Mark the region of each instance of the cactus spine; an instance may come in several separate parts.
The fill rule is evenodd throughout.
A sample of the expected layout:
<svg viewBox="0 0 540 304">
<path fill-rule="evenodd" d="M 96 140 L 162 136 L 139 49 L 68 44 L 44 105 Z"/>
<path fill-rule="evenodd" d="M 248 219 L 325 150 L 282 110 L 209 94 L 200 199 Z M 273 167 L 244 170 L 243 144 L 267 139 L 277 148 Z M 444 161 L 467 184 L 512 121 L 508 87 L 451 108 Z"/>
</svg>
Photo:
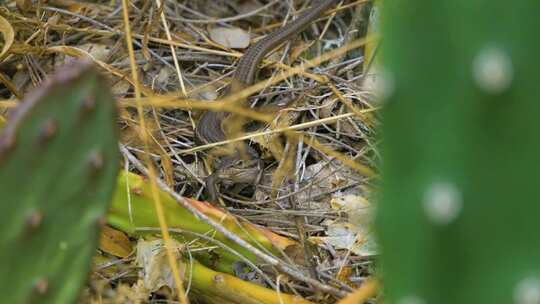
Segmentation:
<svg viewBox="0 0 540 304">
<path fill-rule="evenodd" d="M 70 303 L 76 300 L 80 288 L 87 276 L 91 257 L 95 249 L 99 227 L 105 223 L 105 214 L 112 192 L 118 170 L 117 136 L 115 118 L 115 103 L 104 81 L 88 63 L 62 69 L 52 80 L 27 96 L 9 119 L 0 137 L 0 193 L 2 200 L 0 207 L 0 290 L 0 303 Z"/>
</svg>

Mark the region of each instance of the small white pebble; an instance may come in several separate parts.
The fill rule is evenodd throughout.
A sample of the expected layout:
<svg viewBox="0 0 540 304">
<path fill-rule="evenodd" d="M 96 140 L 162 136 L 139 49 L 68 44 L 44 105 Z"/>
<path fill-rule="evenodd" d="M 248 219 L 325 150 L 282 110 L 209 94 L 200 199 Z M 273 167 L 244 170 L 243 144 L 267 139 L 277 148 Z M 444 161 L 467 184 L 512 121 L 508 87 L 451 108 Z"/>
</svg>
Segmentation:
<svg viewBox="0 0 540 304">
<path fill-rule="evenodd" d="M 479 87 L 484 91 L 490 94 L 497 94 L 501 93 L 510 87 L 513 77 L 513 67 L 511 59 L 506 52 L 499 48 L 493 47 L 483 48 L 473 59 L 473 77 Z"/>
<path fill-rule="evenodd" d="M 540 279 L 536 277 L 528 277 L 521 280 L 516 286 L 514 290 L 514 304 L 540 304 Z"/>
<path fill-rule="evenodd" d="M 456 219 L 459 215 L 463 206 L 462 195 L 455 185 L 447 182 L 438 182 L 429 186 L 425 193 L 423 202 L 425 214 L 430 221 L 436 224 L 445 225 L 450 223 Z"/>
</svg>

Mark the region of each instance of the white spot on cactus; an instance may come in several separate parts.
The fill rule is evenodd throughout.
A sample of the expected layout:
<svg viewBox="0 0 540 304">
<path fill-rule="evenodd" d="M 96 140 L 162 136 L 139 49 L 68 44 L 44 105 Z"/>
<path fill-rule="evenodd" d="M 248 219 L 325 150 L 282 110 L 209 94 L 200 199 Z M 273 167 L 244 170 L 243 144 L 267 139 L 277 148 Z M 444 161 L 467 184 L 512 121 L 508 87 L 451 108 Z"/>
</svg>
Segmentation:
<svg viewBox="0 0 540 304">
<path fill-rule="evenodd" d="M 444 182 L 438 182 L 440 183 L 435 183 L 430 186 L 425 193 L 424 198 L 424 210 L 429 220 L 436 224 L 445 225 L 450 223 L 456 219 L 461 211 L 463 203 L 461 194 L 454 184 Z"/>
<path fill-rule="evenodd" d="M 513 67 L 511 59 L 501 48 L 490 47 L 482 50 L 475 56 L 473 63 L 473 76 L 478 86 L 487 93 L 493 94 L 497 94 L 502 92 L 509 88 L 513 78 Z"/>
<path fill-rule="evenodd" d="M 67 250 L 68 248 L 68 243 L 65 241 L 61 241 L 59 244 L 59 248 L 62 250 Z"/>
<path fill-rule="evenodd" d="M 417 296 L 414 295 L 411 295 L 403 297 L 396 302 L 396 304 L 426 304 L 426 301 L 423 299 Z"/>
<path fill-rule="evenodd" d="M 514 290 L 514 303 L 519 304 L 540 304 L 540 279 L 536 277 L 528 277 L 521 280 L 517 285 Z"/>
</svg>

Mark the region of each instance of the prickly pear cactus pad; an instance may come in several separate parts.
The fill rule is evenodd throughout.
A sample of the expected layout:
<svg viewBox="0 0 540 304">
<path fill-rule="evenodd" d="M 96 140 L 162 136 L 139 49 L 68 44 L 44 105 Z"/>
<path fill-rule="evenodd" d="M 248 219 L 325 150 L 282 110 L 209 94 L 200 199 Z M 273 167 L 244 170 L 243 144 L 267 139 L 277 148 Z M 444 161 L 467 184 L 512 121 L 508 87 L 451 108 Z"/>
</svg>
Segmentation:
<svg viewBox="0 0 540 304">
<path fill-rule="evenodd" d="M 382 191 L 376 216 L 382 257 L 382 272 L 386 304 L 508 303 L 525 304 L 540 303 L 540 203 L 540 106 L 539 97 L 540 41 L 536 30 L 540 27 L 540 1 L 515 1 L 510 5 L 502 1 L 386 1 L 383 6 L 383 100 Z"/>
<path fill-rule="evenodd" d="M 91 257 L 95 250 L 99 228 L 105 223 L 105 215 L 118 172 L 118 159 L 115 103 L 105 81 L 86 61 L 60 70 L 54 78 L 27 96 L 9 118 L 0 138 L 0 303 L 73 303 L 77 298 L 79 289 L 87 278 Z"/>
</svg>

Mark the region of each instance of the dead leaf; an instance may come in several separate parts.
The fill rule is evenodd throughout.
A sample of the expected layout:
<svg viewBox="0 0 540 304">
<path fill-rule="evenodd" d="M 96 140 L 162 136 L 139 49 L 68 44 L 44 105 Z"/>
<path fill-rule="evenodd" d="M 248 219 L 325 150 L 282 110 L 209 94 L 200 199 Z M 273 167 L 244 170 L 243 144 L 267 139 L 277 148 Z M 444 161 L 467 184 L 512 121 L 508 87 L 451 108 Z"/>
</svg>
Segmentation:
<svg viewBox="0 0 540 304">
<path fill-rule="evenodd" d="M 116 96 L 121 96 L 127 93 L 130 88 L 131 88 L 131 84 L 128 81 L 122 80 L 115 83 L 112 88 L 112 93 Z"/>
<path fill-rule="evenodd" d="M 108 226 L 105 226 L 102 231 L 100 239 L 99 248 L 105 252 L 119 257 L 124 258 L 130 255 L 132 251 L 132 247 L 130 242 L 127 236 L 122 232 L 112 228 Z"/>
<path fill-rule="evenodd" d="M 2 34 L 3 38 L 3 44 L 4 44 L 1 51 L 0 52 L 0 59 L 3 59 L 12 45 L 14 41 L 14 38 L 15 34 L 13 28 L 9 22 L 4 18 L 0 15 L 0 33 Z"/>
<path fill-rule="evenodd" d="M 91 57 L 95 59 L 96 60 L 102 61 L 106 61 L 110 55 L 111 49 L 109 45 L 93 43 L 88 43 L 81 45 L 77 46 L 77 48 L 86 52 L 91 55 Z"/>
<path fill-rule="evenodd" d="M 263 6 L 260 2 L 256 1 L 242 1 L 238 6 L 238 13 L 241 14 L 250 14 L 250 13 L 263 7 Z"/>
<path fill-rule="evenodd" d="M 326 232 L 327 236 L 321 237 L 310 237 L 309 240 L 315 244 L 321 245 L 324 244 L 329 245 L 337 249 L 349 250 L 359 256 L 370 256 L 377 253 L 377 247 L 375 242 L 373 233 L 371 231 L 362 229 L 361 228 L 350 223 L 336 222 L 328 222 Z"/>
<path fill-rule="evenodd" d="M 285 255 L 289 257 L 292 261 L 294 261 L 295 265 L 300 265 L 305 267 L 309 266 L 309 265 L 306 260 L 305 256 L 305 252 L 303 248 L 300 244 L 293 244 L 291 245 L 286 247 L 284 251 Z"/>
<path fill-rule="evenodd" d="M 48 17 L 47 24 L 50 25 L 58 25 L 60 20 L 60 15 L 58 14 L 56 14 L 54 15 L 49 18 Z"/>
<path fill-rule="evenodd" d="M 304 176 L 304 180 L 303 184 L 311 183 L 313 182 L 317 184 L 317 187 L 313 187 L 312 191 L 305 191 L 298 194 L 298 200 L 311 200 L 310 196 L 316 196 L 322 193 L 328 192 L 330 190 L 335 189 L 335 185 L 341 184 L 341 181 L 350 181 L 347 171 L 343 170 L 337 171 L 331 166 L 321 161 L 308 166 L 305 171 Z"/>
<path fill-rule="evenodd" d="M 169 83 L 169 79 L 174 72 L 173 70 L 167 67 L 164 67 L 159 70 L 158 74 L 155 78 L 155 82 L 156 86 L 164 86 L 168 84 Z"/>
<path fill-rule="evenodd" d="M 337 249 L 349 250 L 359 256 L 369 256 L 377 254 L 377 246 L 372 229 L 373 209 L 368 200 L 359 195 L 353 194 L 345 194 L 338 192 L 332 199 L 330 204 L 333 209 L 345 215 L 335 220 L 327 220 L 322 224 L 327 227 L 326 232 L 326 236 L 320 237 L 313 237 L 308 240 L 320 245 L 324 244 L 329 245 Z"/>
<path fill-rule="evenodd" d="M 338 193 L 338 195 L 334 196 L 331 201 L 330 204 L 333 209 L 347 214 L 348 222 L 352 224 L 360 227 L 367 230 L 371 224 L 373 210 L 369 203 L 366 199 L 361 196 L 352 194 L 346 194 Z"/>
<path fill-rule="evenodd" d="M 32 1 L 30 0 L 16 0 L 16 5 L 19 10 L 24 13 L 25 12 L 31 9 L 32 5 Z"/>
<path fill-rule="evenodd" d="M 250 43 L 250 34 L 242 29 L 238 28 L 215 27 L 210 30 L 210 38 L 215 42 L 223 46 L 228 48 L 239 49 L 244 49 L 248 47 Z"/>
<path fill-rule="evenodd" d="M 175 283 L 173 277 L 172 271 L 168 262 L 166 254 L 166 250 L 161 239 L 147 241 L 140 239 L 137 245 L 137 256 L 136 261 L 138 266 L 142 268 L 143 274 L 144 288 L 152 292 L 156 291 L 165 286 L 169 287 L 171 290 L 175 290 Z M 172 251 L 176 256 L 177 261 L 180 257 L 180 252 L 175 248 L 182 248 L 181 244 L 173 240 L 170 240 L 174 247 Z M 184 274 L 183 264 L 179 263 L 180 269 L 180 273 Z"/>
</svg>

